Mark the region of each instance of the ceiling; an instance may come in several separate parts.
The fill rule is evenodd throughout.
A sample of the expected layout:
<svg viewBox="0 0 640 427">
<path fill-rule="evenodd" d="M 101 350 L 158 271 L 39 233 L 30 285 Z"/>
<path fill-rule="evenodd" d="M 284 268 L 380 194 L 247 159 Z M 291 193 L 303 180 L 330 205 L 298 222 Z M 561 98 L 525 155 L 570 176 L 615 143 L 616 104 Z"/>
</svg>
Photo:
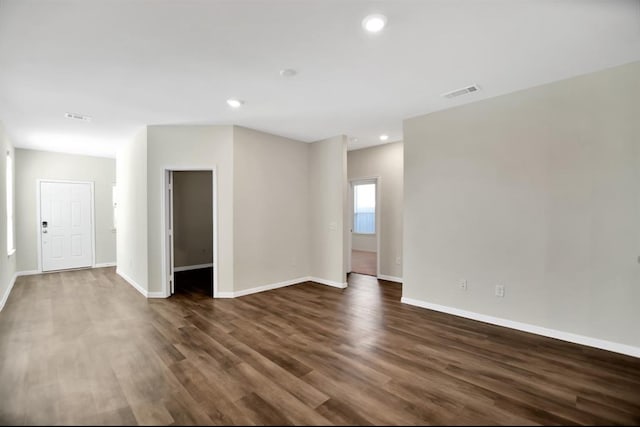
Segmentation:
<svg viewBox="0 0 640 427">
<path fill-rule="evenodd" d="M 342 134 L 358 139 L 349 143 L 350 150 L 380 143 L 378 136 L 385 132 L 391 141 L 402 139 L 402 119 L 589 72 L 640 60 L 640 1 L 538 0 L 394 0 L 388 1 L 304 0 L 296 1 L 102 0 L 0 0 L 0 117 L 14 146 L 115 157 L 116 148 L 147 124 L 237 124 L 308 142 Z M 379 34 L 364 33 L 360 21 L 374 11 L 388 16 L 387 27 Z M 481 91 L 454 99 L 443 98 L 441 94 L 476 82 Z M 65 111 L 92 116 L 91 123 L 67 119 Z M 233 110 L 224 102 L 231 96 L 246 101 L 241 109 Z M 279 73 L 282 68 L 293 68 L 299 73 L 293 78 L 282 78 Z"/>
</svg>

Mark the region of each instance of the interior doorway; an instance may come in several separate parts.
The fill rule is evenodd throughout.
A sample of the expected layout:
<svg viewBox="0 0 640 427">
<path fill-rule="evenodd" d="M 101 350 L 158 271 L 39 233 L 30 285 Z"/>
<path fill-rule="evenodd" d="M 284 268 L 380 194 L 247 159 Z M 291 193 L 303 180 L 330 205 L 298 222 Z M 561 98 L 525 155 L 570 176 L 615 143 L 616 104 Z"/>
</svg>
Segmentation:
<svg viewBox="0 0 640 427">
<path fill-rule="evenodd" d="M 166 226 L 165 245 L 166 250 L 165 269 L 165 276 L 168 296 L 179 294 L 184 296 L 215 297 L 217 293 L 217 273 L 216 268 L 217 250 L 217 233 L 216 220 L 217 214 L 215 169 L 204 170 L 166 169 L 165 174 L 165 222 Z"/>
<path fill-rule="evenodd" d="M 351 224 L 349 272 L 363 274 L 377 277 L 379 273 L 379 251 L 380 231 L 379 208 L 380 204 L 379 177 L 351 180 L 350 185 L 350 218 Z"/>
</svg>

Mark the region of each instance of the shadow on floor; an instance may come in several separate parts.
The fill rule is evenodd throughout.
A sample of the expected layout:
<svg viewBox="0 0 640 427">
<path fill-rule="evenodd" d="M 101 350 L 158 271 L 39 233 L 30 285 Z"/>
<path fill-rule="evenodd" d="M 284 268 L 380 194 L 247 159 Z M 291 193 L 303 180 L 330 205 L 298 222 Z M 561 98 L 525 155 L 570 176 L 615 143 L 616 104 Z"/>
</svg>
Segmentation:
<svg viewBox="0 0 640 427">
<path fill-rule="evenodd" d="M 199 269 L 176 272 L 174 275 L 175 279 L 175 294 L 213 297 L 213 287 L 212 283 L 213 267 Z"/>
</svg>

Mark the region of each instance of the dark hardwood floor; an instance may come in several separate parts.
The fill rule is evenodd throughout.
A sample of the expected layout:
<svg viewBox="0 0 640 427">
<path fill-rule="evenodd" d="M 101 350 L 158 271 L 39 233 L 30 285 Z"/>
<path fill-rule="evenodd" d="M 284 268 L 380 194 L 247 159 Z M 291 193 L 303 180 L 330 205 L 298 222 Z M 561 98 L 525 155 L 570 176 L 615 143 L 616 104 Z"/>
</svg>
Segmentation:
<svg viewBox="0 0 640 427">
<path fill-rule="evenodd" d="M 351 266 L 352 272 L 367 275 L 373 276 L 377 276 L 377 256 L 376 252 L 372 252 L 356 250 L 352 250 L 351 257 Z"/>
<path fill-rule="evenodd" d="M 0 422 L 8 424 L 423 424 L 640 424 L 640 360 L 400 304 L 401 285 L 351 274 L 347 290 L 308 283 L 229 300 L 212 300 L 202 292 L 181 292 L 167 300 L 146 300 L 108 268 L 19 278 L 0 317 Z"/>
</svg>

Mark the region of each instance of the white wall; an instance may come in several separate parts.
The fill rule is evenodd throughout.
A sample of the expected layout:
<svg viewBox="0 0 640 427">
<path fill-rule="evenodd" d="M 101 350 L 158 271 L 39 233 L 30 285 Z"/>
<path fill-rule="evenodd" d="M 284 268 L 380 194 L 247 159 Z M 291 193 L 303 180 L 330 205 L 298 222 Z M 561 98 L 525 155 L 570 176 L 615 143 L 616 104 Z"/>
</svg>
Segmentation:
<svg viewBox="0 0 640 427">
<path fill-rule="evenodd" d="M 371 252 L 377 252 L 377 234 L 362 234 L 352 233 L 352 249 L 355 250 Z"/>
<path fill-rule="evenodd" d="M 414 299 L 631 346 L 640 346 L 640 263 L 640 62 L 546 85 L 404 121 L 405 153 L 405 263 L 403 297 Z M 505 298 L 494 297 L 494 285 L 506 285 Z M 457 287 L 459 279 L 468 279 L 468 292 Z"/>
<path fill-rule="evenodd" d="M 70 180 L 94 182 L 95 240 L 95 256 L 96 264 L 116 262 L 116 234 L 113 226 L 112 187 L 116 180 L 115 159 L 32 150 L 16 149 L 15 162 L 16 186 L 16 223 L 17 229 L 16 242 L 19 253 L 17 259 L 17 271 L 29 271 L 38 270 L 38 256 L 37 185 L 38 179 Z"/>
<path fill-rule="evenodd" d="M 116 161 L 117 197 L 117 269 L 119 273 L 135 283 L 144 291 L 148 291 L 148 264 L 147 221 L 147 133 L 146 128 L 141 131 L 118 152 Z"/>
<path fill-rule="evenodd" d="M 213 263 L 213 220 L 212 171 L 187 171 L 173 173 L 173 185 L 174 259 L 174 267 L 179 267 L 209 264 Z"/>
<path fill-rule="evenodd" d="M 302 278 L 309 276 L 309 183 L 308 162 L 310 149 L 309 144 L 241 127 L 234 126 L 234 233 L 235 291 Z"/>
<path fill-rule="evenodd" d="M 380 177 L 379 189 L 380 195 L 380 204 L 377 208 L 377 212 L 380 216 L 380 269 L 380 274 L 398 278 L 402 278 L 403 212 L 403 142 L 396 142 L 348 152 L 348 180 L 354 180 L 375 177 Z M 362 235 L 353 235 L 353 248 L 359 250 L 376 251 L 376 236 Z M 397 258 L 401 260 L 397 264 Z"/>
<path fill-rule="evenodd" d="M 344 286 L 346 286 L 346 273 L 348 240 L 347 225 L 348 208 L 347 210 L 346 139 L 345 135 L 311 143 L 309 160 L 310 198 L 310 210 L 309 221 L 311 233 L 311 246 L 310 257 L 311 276 Z"/>
<path fill-rule="evenodd" d="M 123 236 L 118 245 L 118 270 L 138 284 L 143 291 L 151 296 L 163 296 L 166 286 L 162 279 L 164 250 L 162 246 L 163 226 L 163 173 L 165 169 L 217 169 L 218 237 L 217 258 L 218 292 L 227 295 L 263 286 L 305 279 L 310 276 L 332 286 L 345 286 L 346 277 L 347 215 L 346 138 L 342 136 L 308 144 L 236 126 L 151 126 L 118 154 L 118 188 L 122 189 L 118 227 Z M 136 235 L 132 231 L 141 227 L 147 230 Z M 146 239 L 146 247 L 142 247 L 141 239 Z M 316 255 L 315 262 L 311 262 L 312 253 Z M 133 269 L 145 269 L 145 273 Z"/>
<path fill-rule="evenodd" d="M 193 167 L 202 169 L 217 168 L 218 218 L 218 248 L 212 249 L 218 252 L 218 292 L 233 292 L 234 277 L 233 204 L 233 126 L 149 126 L 147 152 L 148 249 L 149 257 L 148 262 L 149 292 L 163 293 L 166 285 L 162 280 L 162 270 L 164 251 L 161 241 L 164 231 L 161 223 L 164 210 L 162 202 L 164 168 L 176 169 Z"/>
<path fill-rule="evenodd" d="M 7 219 L 6 215 L 7 209 L 6 202 L 7 200 L 5 176 L 6 178 L 6 154 L 8 150 L 14 160 L 14 172 L 15 170 L 15 151 L 12 145 L 6 136 L 2 122 L 0 122 L 0 214 L 0 310 L 4 305 L 8 297 L 15 278 L 16 268 L 16 258 L 17 252 L 10 256 L 7 255 Z M 14 207 L 14 222 L 17 217 Z M 15 184 L 14 186 L 14 201 L 15 199 Z M 15 171 L 14 173 L 14 184 L 15 182 Z"/>
</svg>

